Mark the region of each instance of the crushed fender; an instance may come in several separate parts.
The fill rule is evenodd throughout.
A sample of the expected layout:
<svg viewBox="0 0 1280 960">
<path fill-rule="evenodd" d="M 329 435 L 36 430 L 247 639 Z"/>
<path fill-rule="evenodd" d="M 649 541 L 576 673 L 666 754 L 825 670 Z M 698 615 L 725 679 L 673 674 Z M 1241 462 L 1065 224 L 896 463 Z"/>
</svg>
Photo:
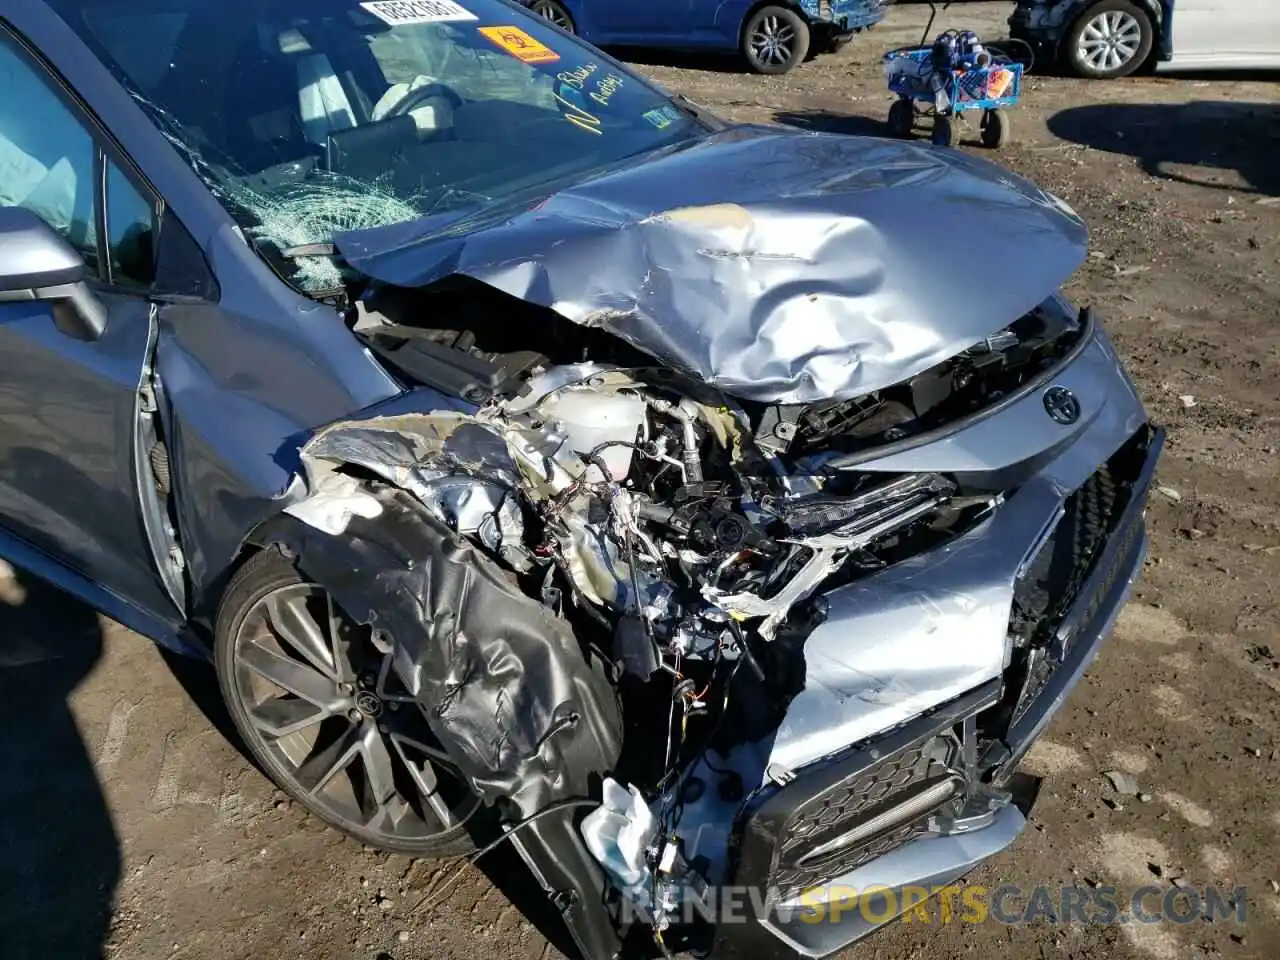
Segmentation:
<svg viewBox="0 0 1280 960">
<path fill-rule="evenodd" d="M 483 552 L 442 525 L 404 492 L 384 489 L 375 494 L 383 509 L 378 517 L 353 516 L 341 535 L 303 526 L 292 545 L 303 573 L 326 587 L 349 615 L 381 632 L 393 643 L 395 671 L 423 710 L 436 736 L 478 793 L 490 804 L 506 797 L 524 817 L 562 797 L 589 795 L 592 780 L 615 765 L 622 739 L 621 717 L 613 687 L 561 618 L 525 595 Z"/>
</svg>

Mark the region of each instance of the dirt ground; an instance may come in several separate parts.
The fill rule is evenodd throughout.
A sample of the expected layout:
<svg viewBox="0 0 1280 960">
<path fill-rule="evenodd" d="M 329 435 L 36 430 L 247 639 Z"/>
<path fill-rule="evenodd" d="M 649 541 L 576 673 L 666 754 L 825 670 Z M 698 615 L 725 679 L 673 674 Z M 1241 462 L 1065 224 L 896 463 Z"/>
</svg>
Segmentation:
<svg viewBox="0 0 1280 960">
<path fill-rule="evenodd" d="M 1280 383 L 1280 76 L 1145 77 L 1111 84 L 1031 77 L 1015 115 L 1017 142 L 997 155 L 967 145 L 1065 197 L 1091 225 L 1093 253 L 1069 292 L 1098 307 L 1169 440 L 1151 509 L 1152 550 L 1142 583 L 1100 659 L 1026 763 L 1046 779 L 1030 827 L 1013 847 L 969 878 L 981 884 L 1116 885 L 1123 893 L 1145 884 L 1247 887 L 1247 921 L 1098 925 L 1071 923 L 896 924 L 849 954 L 872 958 L 992 956 L 1161 959 L 1280 956 Z M 207 669 L 164 656 L 149 643 L 21 575 L 0 581 L 0 955 L 10 960 L 105 956 L 127 960 L 267 958 L 536 958 L 558 955 L 485 874 L 470 868 L 439 907 L 419 908 L 452 867 L 378 854 L 325 829 L 271 788 L 230 743 Z M 733 62 L 642 57 L 639 69 L 731 118 L 878 135 L 889 101 L 877 64 L 883 50 L 916 40 L 928 8 L 902 6 L 843 52 L 817 59 L 783 79 L 743 75 Z M 1010 3 L 962 4 L 942 22 L 1000 35 Z M 523 895 L 509 861 L 498 855 L 485 869 L 519 900 Z M 1146 800 L 1118 795 L 1103 775 L 1130 772 Z M 999 283 L 999 264 L 983 264 L 980 240 L 955 250 Z"/>
</svg>

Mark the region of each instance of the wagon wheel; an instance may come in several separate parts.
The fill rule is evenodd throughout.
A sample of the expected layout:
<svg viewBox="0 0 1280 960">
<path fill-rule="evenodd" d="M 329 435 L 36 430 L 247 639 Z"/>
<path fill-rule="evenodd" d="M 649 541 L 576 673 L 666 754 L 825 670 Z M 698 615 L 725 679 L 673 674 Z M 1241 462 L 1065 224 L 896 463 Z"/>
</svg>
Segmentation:
<svg viewBox="0 0 1280 960">
<path fill-rule="evenodd" d="M 981 137 L 983 145 L 988 148 L 999 149 L 1011 141 L 1011 122 L 1008 114 L 997 109 L 985 110 L 981 122 Z"/>
<path fill-rule="evenodd" d="M 910 99 L 900 98 L 891 105 L 888 116 L 888 124 L 891 134 L 896 137 L 904 139 L 910 137 L 914 126 L 914 107 Z"/>
<path fill-rule="evenodd" d="M 941 146 L 956 147 L 959 142 L 959 134 L 958 123 L 949 115 L 939 114 L 935 116 L 931 140 L 933 144 Z"/>
</svg>

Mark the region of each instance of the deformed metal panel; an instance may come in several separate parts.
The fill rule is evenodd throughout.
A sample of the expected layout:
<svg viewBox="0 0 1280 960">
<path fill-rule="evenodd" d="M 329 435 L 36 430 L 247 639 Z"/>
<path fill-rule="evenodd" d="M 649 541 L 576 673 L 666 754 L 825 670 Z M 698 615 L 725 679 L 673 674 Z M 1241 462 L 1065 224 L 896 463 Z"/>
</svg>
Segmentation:
<svg viewBox="0 0 1280 960">
<path fill-rule="evenodd" d="M 1078 268 L 1087 249 L 1084 224 L 1063 202 L 997 165 L 926 145 L 742 127 L 717 133 L 590 179 L 469 214 L 447 214 L 336 237 L 337 246 L 350 265 L 375 279 L 400 286 L 425 286 L 453 275 L 466 275 L 584 325 L 604 329 L 662 360 L 742 398 L 788 404 L 852 397 L 902 381 L 957 353 L 1035 307 Z"/>
<path fill-rule="evenodd" d="M 402 491 L 384 490 L 378 497 L 383 509 L 377 517 L 353 516 L 343 533 L 336 536 L 299 524 L 289 545 L 306 575 L 326 587 L 347 614 L 383 633 L 392 647 L 395 673 L 422 708 L 432 730 L 472 786 L 487 802 L 508 801 L 521 818 L 565 797 L 589 795 L 593 779 L 614 766 L 620 749 L 623 725 L 615 693 L 603 671 L 595 667 L 566 622 L 526 594 L 478 548 L 443 526 Z"/>
</svg>

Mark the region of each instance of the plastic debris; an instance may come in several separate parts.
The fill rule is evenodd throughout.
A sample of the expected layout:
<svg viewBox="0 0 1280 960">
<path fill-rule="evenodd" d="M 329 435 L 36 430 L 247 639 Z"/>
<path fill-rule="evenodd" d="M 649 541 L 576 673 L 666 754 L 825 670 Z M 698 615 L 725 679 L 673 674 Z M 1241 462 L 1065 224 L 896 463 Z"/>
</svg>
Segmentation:
<svg viewBox="0 0 1280 960">
<path fill-rule="evenodd" d="M 1137 780 L 1132 775 L 1122 771 L 1107 771 L 1104 775 L 1109 781 L 1117 793 L 1126 796 L 1136 795 L 1139 791 Z"/>
</svg>

